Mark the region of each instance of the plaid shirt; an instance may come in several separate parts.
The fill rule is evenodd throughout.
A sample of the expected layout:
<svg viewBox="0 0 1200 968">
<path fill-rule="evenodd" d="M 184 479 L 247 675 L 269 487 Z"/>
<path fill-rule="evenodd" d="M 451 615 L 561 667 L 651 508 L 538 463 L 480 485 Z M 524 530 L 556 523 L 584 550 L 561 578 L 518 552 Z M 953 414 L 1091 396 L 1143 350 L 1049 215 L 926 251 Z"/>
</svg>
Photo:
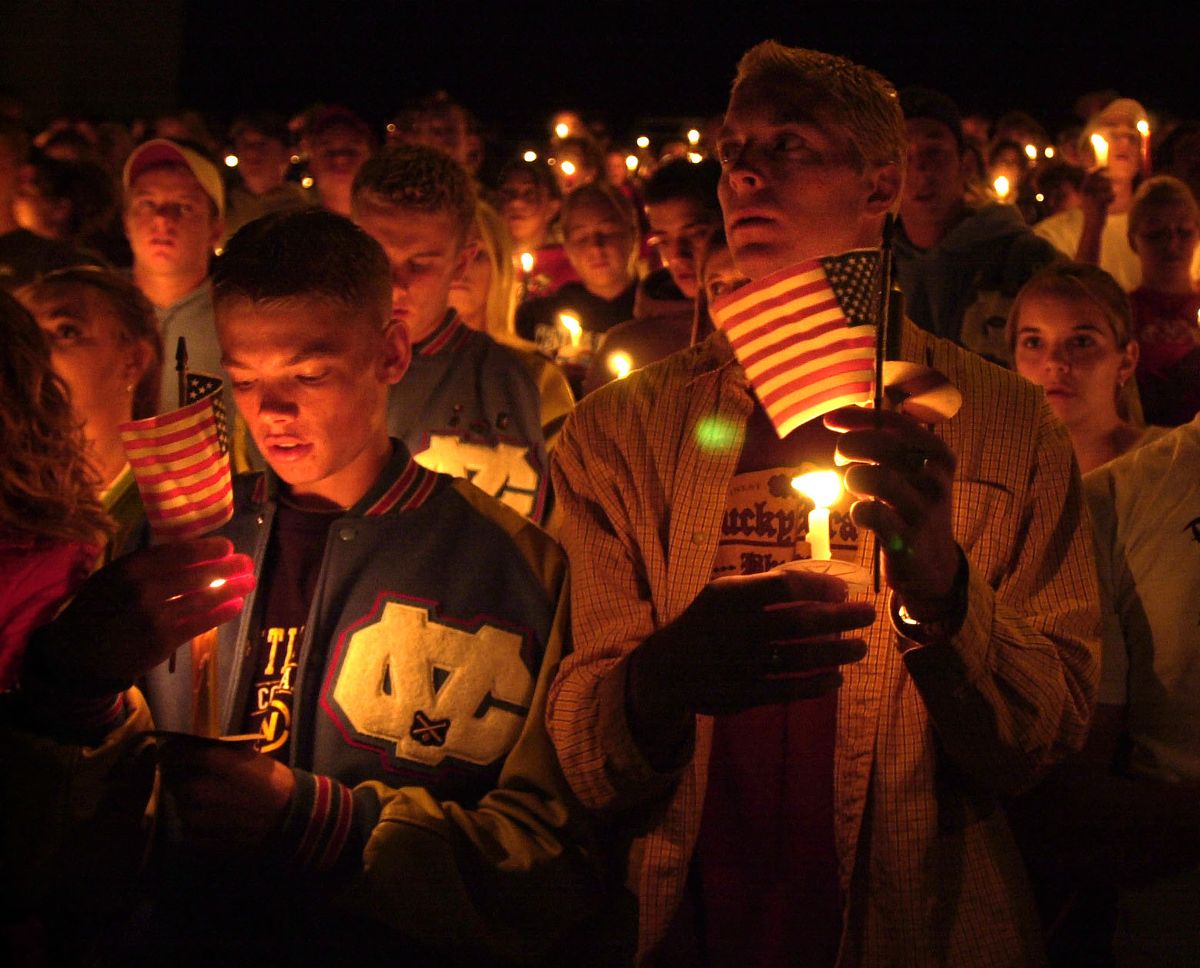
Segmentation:
<svg viewBox="0 0 1200 968">
<path fill-rule="evenodd" d="M 962 411 L 937 429 L 957 456 L 953 527 L 970 565 L 966 620 L 951 642 L 919 647 L 897 633 L 881 594 L 865 660 L 844 669 L 835 757 L 835 836 L 846 903 L 841 962 L 857 964 L 1035 964 L 1043 960 L 1024 874 L 998 799 L 1029 786 L 1045 768 L 1084 741 L 1098 680 L 1098 616 L 1079 480 L 1066 433 L 1034 386 L 906 323 L 902 356 L 936 367 L 964 392 Z M 640 952 L 648 962 L 678 905 L 701 817 L 712 731 L 711 718 L 697 716 L 693 754 L 677 772 L 658 773 L 646 762 L 630 735 L 625 717 L 625 657 L 655 629 L 679 617 L 709 580 L 724 504 L 753 402 L 721 334 L 590 396 L 569 420 L 554 457 L 559 536 L 571 558 L 574 653 L 565 659 L 551 693 L 548 723 L 569 782 L 585 804 L 628 822 L 633 840 L 627 876 L 640 901 Z M 860 563 L 869 567 L 870 542 L 864 542 Z"/>
</svg>

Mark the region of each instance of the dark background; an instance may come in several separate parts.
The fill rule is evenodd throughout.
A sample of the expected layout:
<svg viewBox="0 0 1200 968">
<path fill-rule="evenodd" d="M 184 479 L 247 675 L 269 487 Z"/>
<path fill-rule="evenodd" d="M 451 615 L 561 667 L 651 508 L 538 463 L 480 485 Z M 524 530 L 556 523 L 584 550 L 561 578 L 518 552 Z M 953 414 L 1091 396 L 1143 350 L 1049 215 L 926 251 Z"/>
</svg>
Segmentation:
<svg viewBox="0 0 1200 968">
<path fill-rule="evenodd" d="M 737 59 L 745 48 L 766 37 L 844 54 L 881 70 L 898 85 L 921 83 L 944 89 L 969 110 L 1027 109 L 1052 129 L 1068 122 L 1078 94 L 1105 86 L 1140 99 L 1154 112 L 1200 117 L 1200 9 L 1184 2 L 1128 4 L 1119 16 L 1102 12 L 1106 7 L 1069 4 L 876 2 L 869 0 L 782 3 L 741 0 L 720 15 L 701 14 L 696 4 L 569 0 L 554 4 L 394 0 L 389 3 L 314 2 L 299 4 L 245 0 L 0 0 L 0 87 L 23 98 L 35 123 L 60 110 L 122 119 L 177 107 L 198 108 L 222 122 L 241 109 L 269 107 L 291 112 L 318 100 L 347 103 L 375 122 L 384 120 L 408 97 L 441 88 L 473 110 L 495 134 L 510 139 L 541 136 L 550 112 L 568 106 L 605 122 L 619 138 L 654 116 L 701 116 L 721 111 Z"/>
</svg>

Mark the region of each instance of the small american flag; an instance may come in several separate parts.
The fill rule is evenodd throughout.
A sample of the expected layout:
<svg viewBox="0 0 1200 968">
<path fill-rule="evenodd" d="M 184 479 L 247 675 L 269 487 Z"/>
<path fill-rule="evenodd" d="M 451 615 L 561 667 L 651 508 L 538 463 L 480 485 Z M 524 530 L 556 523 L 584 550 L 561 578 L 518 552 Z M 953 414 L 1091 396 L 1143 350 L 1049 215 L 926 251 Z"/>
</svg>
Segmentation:
<svg viewBox="0 0 1200 968">
<path fill-rule="evenodd" d="M 716 300 L 710 309 L 715 323 L 725 334 L 780 438 L 809 421 L 844 405 L 865 403 L 871 398 L 881 287 L 881 258 L 879 250 L 857 250 L 789 266 Z"/>
<path fill-rule="evenodd" d="M 187 373 L 186 405 L 172 412 L 120 425 L 120 434 L 154 534 L 160 540 L 182 540 L 206 534 L 231 519 L 233 508 L 227 425 L 222 395 L 223 380 L 205 373 Z"/>
</svg>

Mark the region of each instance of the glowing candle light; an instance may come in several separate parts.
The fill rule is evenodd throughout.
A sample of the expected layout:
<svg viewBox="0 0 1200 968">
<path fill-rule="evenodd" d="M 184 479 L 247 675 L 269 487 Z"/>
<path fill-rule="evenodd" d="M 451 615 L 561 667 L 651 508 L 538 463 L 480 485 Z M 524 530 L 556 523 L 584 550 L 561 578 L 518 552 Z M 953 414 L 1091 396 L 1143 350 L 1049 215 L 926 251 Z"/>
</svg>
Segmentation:
<svg viewBox="0 0 1200 968">
<path fill-rule="evenodd" d="M 528 163 L 531 163 L 536 161 L 538 157 L 537 152 L 533 150 L 526 150 L 523 155 L 523 160 Z"/>
<path fill-rule="evenodd" d="M 556 136 L 561 139 L 565 138 L 570 134 L 570 126 L 564 122 L 559 122 L 554 129 Z"/>
<path fill-rule="evenodd" d="M 520 256 L 520 264 L 525 275 L 531 274 L 534 264 L 534 255 L 530 252 L 523 252 Z"/>
<path fill-rule="evenodd" d="M 574 163 L 569 160 L 566 160 L 562 162 L 560 167 L 563 174 L 569 177 L 573 176 L 576 172 L 576 167 Z"/>
<path fill-rule="evenodd" d="M 1000 175 L 994 180 L 993 185 L 994 190 L 998 198 L 1002 200 L 1006 199 L 1010 193 L 1011 187 L 1010 181 L 1006 176 Z"/>
<path fill-rule="evenodd" d="M 626 168 L 631 172 L 636 171 L 639 165 L 639 160 L 636 155 L 631 154 L 626 156 L 625 161 Z"/>
<path fill-rule="evenodd" d="M 650 147 L 650 141 L 649 137 L 643 135 L 638 137 L 636 141 L 637 146 L 644 149 Z"/>
<path fill-rule="evenodd" d="M 814 503 L 814 510 L 808 514 L 808 539 L 811 550 L 811 558 L 815 560 L 831 560 L 830 530 L 829 526 L 831 505 L 836 502 L 842 491 L 841 477 L 835 470 L 812 471 L 792 478 L 792 484 L 795 489 Z"/>
<path fill-rule="evenodd" d="M 312 188 L 314 184 L 314 179 L 310 176 L 304 176 L 301 180 L 300 184 L 303 188 L 307 189 Z"/>
<path fill-rule="evenodd" d="M 1040 203 L 1045 201 L 1045 197 L 1044 194 L 1039 192 L 1035 196 L 1035 200 Z"/>
<path fill-rule="evenodd" d="M 688 131 L 686 135 L 689 144 L 696 145 L 700 142 L 701 135 L 700 131 L 693 128 Z"/>
<path fill-rule="evenodd" d="M 1044 150 L 1044 157 L 1048 159 L 1053 159 L 1055 156 L 1055 150 L 1053 146 L 1047 146 Z"/>
<path fill-rule="evenodd" d="M 1150 134 L 1150 127 L 1147 119 L 1143 118 L 1137 122 L 1136 127 L 1139 133 L 1144 138 L 1149 138 Z"/>
<path fill-rule="evenodd" d="M 1030 160 L 1036 160 L 1038 153 L 1036 146 L 1032 144 L 1026 144 L 1024 149 L 1027 156 Z"/>
<path fill-rule="evenodd" d="M 694 164 L 699 164 L 703 159 L 703 155 L 697 152 L 689 152 L 687 157 L 690 162 Z"/>
<path fill-rule="evenodd" d="M 1147 119 L 1143 118 L 1136 123 L 1136 128 L 1141 136 L 1141 159 L 1142 173 L 1147 176 L 1150 172 L 1150 126 Z"/>
<path fill-rule="evenodd" d="M 632 359 L 628 353 L 623 351 L 616 351 L 609 355 L 607 362 L 608 368 L 618 380 L 623 379 L 629 375 L 633 368 L 633 363 Z"/>
<path fill-rule="evenodd" d="M 221 578 L 217 578 L 210 582 L 209 587 L 213 589 L 219 588 L 226 584 L 226 579 Z"/>
<path fill-rule="evenodd" d="M 1090 142 L 1092 146 L 1096 168 L 1102 168 L 1107 167 L 1109 152 L 1109 146 L 1108 141 L 1098 132 L 1090 135 Z"/>
<path fill-rule="evenodd" d="M 565 312 L 561 312 L 558 317 L 559 321 L 567 332 L 570 340 L 570 345 L 574 348 L 579 347 L 582 339 L 582 326 L 580 320 L 572 314 Z"/>
<path fill-rule="evenodd" d="M 225 165 L 230 168 L 234 168 L 238 166 L 239 160 L 236 154 L 231 153 L 225 156 L 224 161 Z"/>
</svg>

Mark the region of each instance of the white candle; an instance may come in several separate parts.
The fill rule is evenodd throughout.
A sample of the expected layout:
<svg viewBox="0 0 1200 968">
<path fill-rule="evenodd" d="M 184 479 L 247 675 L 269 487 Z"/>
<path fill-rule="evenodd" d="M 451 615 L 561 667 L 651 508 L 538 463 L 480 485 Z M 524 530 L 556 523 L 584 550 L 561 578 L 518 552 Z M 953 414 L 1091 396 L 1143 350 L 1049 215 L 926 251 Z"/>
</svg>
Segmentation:
<svg viewBox="0 0 1200 968">
<path fill-rule="evenodd" d="M 1096 168 L 1102 168 L 1107 167 L 1109 152 L 1109 145 L 1106 139 L 1098 132 L 1090 135 L 1090 140 L 1093 150 Z"/>
<path fill-rule="evenodd" d="M 830 506 L 837 501 L 842 489 L 841 477 L 835 470 L 809 472 L 792 478 L 793 487 L 813 502 L 815 508 L 808 514 L 808 539 L 812 560 L 831 560 Z"/>
<path fill-rule="evenodd" d="M 808 514 L 808 537 L 812 560 L 831 560 L 830 532 L 830 510 L 826 508 L 816 508 Z"/>
</svg>

